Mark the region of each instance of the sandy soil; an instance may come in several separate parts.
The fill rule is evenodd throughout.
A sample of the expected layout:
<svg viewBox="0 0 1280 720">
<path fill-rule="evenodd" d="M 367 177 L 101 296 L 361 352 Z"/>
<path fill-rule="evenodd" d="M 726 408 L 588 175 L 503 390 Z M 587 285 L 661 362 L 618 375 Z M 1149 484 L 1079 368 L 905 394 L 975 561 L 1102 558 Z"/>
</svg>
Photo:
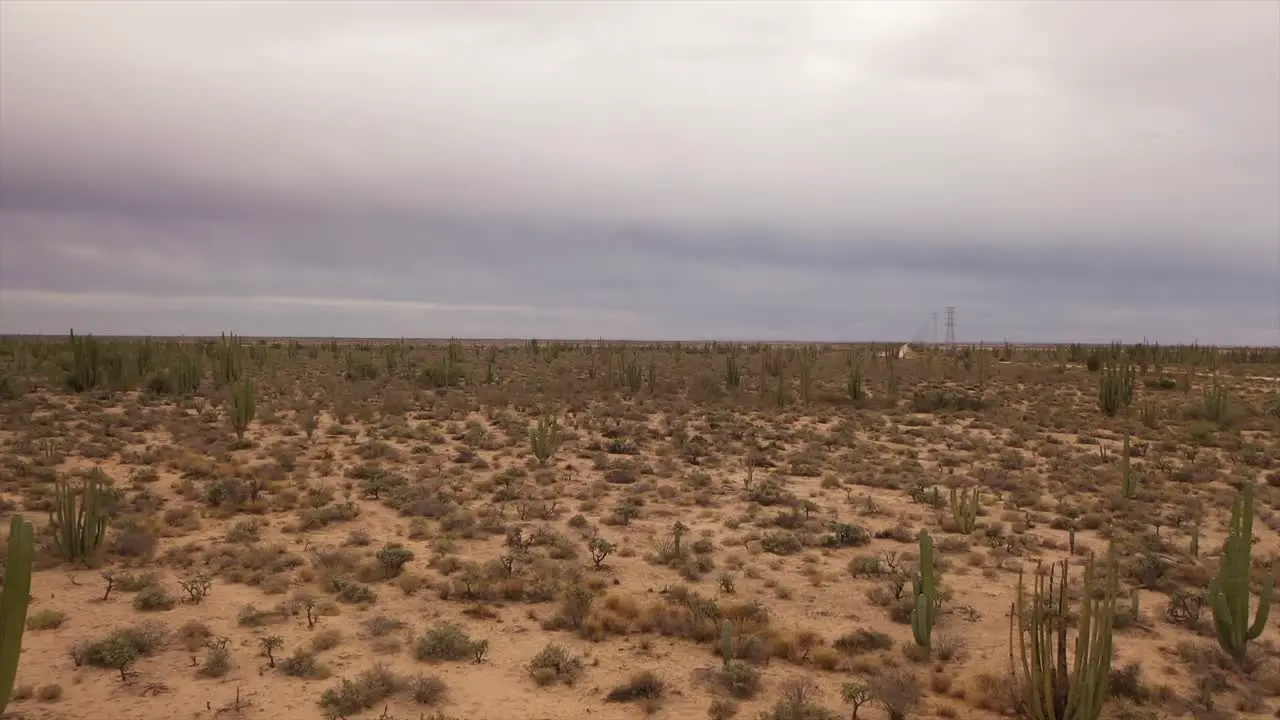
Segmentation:
<svg viewBox="0 0 1280 720">
<path fill-rule="evenodd" d="M 498 349 L 499 382 L 483 386 L 485 347 L 467 349 L 474 385 L 462 390 L 424 388 L 415 373 L 438 359 L 442 347 L 419 347 L 373 380 L 344 380 L 347 352 L 378 364 L 381 350 L 357 345 L 290 359 L 281 349 L 251 371 L 260 400 L 243 443 L 228 429 L 225 393 L 210 382 L 194 398 L 103 392 L 72 395 L 28 370 L 26 393 L 1 405 L 5 503 L 44 528 L 52 483 L 102 469 L 119 495 L 105 553 L 88 568 L 42 553 L 29 615 L 45 618 L 26 633 L 11 717 L 124 720 L 178 717 L 555 719 L 709 718 L 715 702 L 738 718 L 849 717 L 840 688 L 906 673 L 922 691 L 908 718 L 994 718 L 1015 714 L 1010 668 L 1009 617 L 1019 573 L 1069 556 L 1077 580 L 1089 551 L 1103 554 L 1113 540 L 1120 562 L 1122 624 L 1115 632 L 1115 670 L 1136 663 L 1139 683 L 1116 681 L 1104 717 L 1279 717 L 1280 677 L 1274 620 L 1254 646 L 1249 669 L 1236 668 L 1218 650 L 1207 609 L 1197 623 L 1172 623 L 1165 611 L 1175 593 L 1201 591 L 1214 572 L 1236 480 L 1257 482 L 1257 577 L 1277 551 L 1275 395 L 1268 381 L 1226 376 L 1235 409 L 1221 424 L 1195 419 L 1200 393 L 1140 386 L 1135 406 L 1110 419 L 1096 408 L 1096 374 L 1034 357 L 969 366 L 929 357 L 897 363 L 897 399 L 891 401 L 881 360 L 866 370 L 870 399 L 855 406 L 844 396 L 846 365 L 836 350 L 818 360 L 808 403 L 797 376 L 782 407 L 749 376 L 735 398 L 705 387 L 722 381 L 724 359 L 696 349 L 626 350 L 657 368 L 638 391 L 603 386 L 597 360 L 581 349 L 537 359 L 517 345 Z M 919 529 L 932 531 L 946 593 L 931 659 L 915 655 L 910 626 L 894 618 L 890 566 L 914 573 Z M 741 648 L 761 676 L 754 698 L 730 699 L 717 680 L 721 616 L 741 618 L 763 649 Z M 84 647 L 140 622 L 162 631 L 158 646 L 121 671 L 85 660 Z M 321 705 L 322 693 L 379 665 L 395 673 L 396 686 L 345 716 Z M 419 660 L 414 646 L 442 620 L 489 644 L 482 659 Z M 551 643 L 582 662 L 572 681 L 535 682 L 529 663 Z M 950 487 L 982 487 L 982 510 L 974 533 L 957 533 L 946 498 Z M 563 440 L 545 466 L 533 458 L 527 430 L 546 408 L 563 422 Z M 664 681 L 660 699 L 607 703 L 608 693 L 644 670 Z M 921 411 L 911 398 L 941 388 L 956 397 L 982 397 L 981 409 Z M 1119 455 L 1125 430 L 1135 436 L 1138 497 L 1121 496 Z M 871 535 L 867 543 L 841 548 L 824 544 L 832 522 L 852 523 Z M 812 683 L 812 714 L 780 715 L 776 705 L 802 682 Z M 892 646 L 856 652 L 836 641 L 858 629 L 885 634 Z M 387 571 L 375 555 L 390 543 L 413 551 L 402 571 Z M 574 587 L 593 599 L 579 623 L 565 622 Z M 212 582 L 204 599 L 193 603 L 181 585 L 203 575 Z M 291 677 L 282 660 L 301 653 L 319 668 Z M 157 586 L 173 598 L 167 609 L 138 609 Z M 615 546 L 597 569 L 588 542 L 596 535 Z M 874 699 L 857 713 L 863 720 L 889 717 Z M 217 638 L 225 638 L 227 667 L 215 667 Z M 939 487 L 942 503 L 934 508 L 918 489 Z M 1200 557 L 1188 554 L 1192 528 L 1199 528 Z M 671 549 L 675 523 L 683 525 L 681 553 Z M 1144 424 L 1137 409 L 1148 404 L 1157 422 Z M 318 425 L 308 441 L 304 419 L 313 411 Z M 280 638 L 269 664 L 262 643 Z M 517 552 L 510 532 L 534 543 Z M 1070 524 L 1077 525 L 1075 555 L 1068 547 Z M 716 607 L 709 621 L 690 608 Z"/>
</svg>

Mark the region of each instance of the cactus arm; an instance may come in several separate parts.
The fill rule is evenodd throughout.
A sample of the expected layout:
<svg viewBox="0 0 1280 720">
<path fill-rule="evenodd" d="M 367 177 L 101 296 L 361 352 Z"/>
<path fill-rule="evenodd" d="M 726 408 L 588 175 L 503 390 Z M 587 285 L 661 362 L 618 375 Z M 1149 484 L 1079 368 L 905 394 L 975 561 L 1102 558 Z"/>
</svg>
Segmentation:
<svg viewBox="0 0 1280 720">
<path fill-rule="evenodd" d="M 0 712 L 4 711 L 12 694 L 21 652 L 21 645 L 30 597 L 33 541 L 33 527 L 18 515 L 14 515 L 11 520 L 8 552 L 3 592 L 0 596 Z"/>
<path fill-rule="evenodd" d="M 1259 604 L 1254 622 L 1247 631 L 1246 636 L 1249 640 L 1257 639 L 1263 632 L 1267 623 L 1274 593 L 1275 580 L 1273 568 L 1262 585 L 1259 597 Z"/>
</svg>

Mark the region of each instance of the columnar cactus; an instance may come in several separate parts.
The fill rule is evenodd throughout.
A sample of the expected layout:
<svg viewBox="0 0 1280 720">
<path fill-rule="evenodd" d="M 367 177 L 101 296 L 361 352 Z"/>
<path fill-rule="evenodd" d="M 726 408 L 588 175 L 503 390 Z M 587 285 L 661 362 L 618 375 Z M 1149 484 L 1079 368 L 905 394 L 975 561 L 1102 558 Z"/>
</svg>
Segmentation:
<svg viewBox="0 0 1280 720">
<path fill-rule="evenodd" d="M 950 506 L 953 518 L 960 532 L 966 534 L 972 533 L 976 527 L 976 520 L 980 504 L 980 488 L 967 489 L 958 493 L 953 487 L 950 491 Z"/>
<path fill-rule="evenodd" d="M 1124 498 L 1132 499 L 1136 497 L 1138 488 L 1138 482 L 1137 475 L 1131 465 L 1131 442 L 1129 433 L 1125 432 L 1123 441 L 1121 461 L 1122 489 Z"/>
<path fill-rule="evenodd" d="M 1020 573 L 1015 604 L 1010 619 L 1010 653 L 1019 658 L 1024 681 L 1025 707 L 1031 720 L 1097 720 L 1107 694 L 1113 643 L 1113 628 L 1118 596 L 1117 565 L 1110 553 L 1100 589 L 1093 560 L 1089 561 L 1085 574 L 1083 601 L 1078 618 L 1073 662 L 1068 664 L 1068 562 L 1060 562 L 1061 576 L 1057 576 L 1058 563 L 1054 564 L 1047 575 L 1037 570 L 1033 588 L 1029 597 Z"/>
<path fill-rule="evenodd" d="M 937 579 L 933 561 L 933 545 L 931 537 L 927 530 L 921 530 L 919 537 L 920 553 L 919 570 L 913 579 L 914 606 L 911 615 L 912 632 L 917 646 L 924 648 L 931 648 L 932 631 L 935 623 L 938 606 L 938 598 Z"/>
<path fill-rule="evenodd" d="M 1104 368 L 1099 378 L 1099 407 L 1107 416 L 1113 416 L 1122 408 L 1131 404 L 1133 397 L 1135 374 L 1133 366 L 1127 363 L 1123 365 L 1110 365 Z"/>
<path fill-rule="evenodd" d="M 92 335 L 84 336 L 77 336 L 72 329 L 69 336 L 69 340 L 72 351 L 72 369 L 67 381 L 68 387 L 75 392 L 85 392 L 93 389 L 103 384 L 106 380 L 103 365 L 103 358 L 98 342 Z"/>
<path fill-rule="evenodd" d="M 1245 659 L 1248 642 L 1259 637 L 1267 624 L 1274 587 L 1274 569 L 1261 585 L 1258 607 L 1253 622 L 1249 624 L 1250 573 L 1252 565 L 1253 485 L 1246 482 L 1234 501 L 1231 519 L 1217 575 L 1211 583 L 1208 594 L 1218 640 L 1222 648 L 1238 662 Z"/>
<path fill-rule="evenodd" d="M 722 622 L 721 643 L 722 658 L 724 667 L 728 668 L 733 660 L 733 630 L 731 621 L 726 619 Z"/>
<path fill-rule="evenodd" d="M 62 558 L 69 561 L 88 560 L 94 557 L 104 541 L 108 525 L 105 491 L 102 486 L 104 475 L 100 469 L 95 469 L 82 483 L 78 489 L 73 489 L 64 481 L 59 480 L 55 484 L 54 508 L 50 513 L 50 520 L 55 546 Z"/>
<path fill-rule="evenodd" d="M 553 416 L 547 415 L 540 419 L 536 427 L 530 427 L 529 433 L 531 448 L 535 457 L 539 463 L 545 465 L 554 455 L 560 443 L 560 427 L 557 420 Z"/>
<path fill-rule="evenodd" d="M 0 597 L 0 713 L 4 712 L 11 697 L 20 658 L 22 639 L 30 597 L 33 547 L 33 530 L 31 525 L 18 515 L 14 515 L 11 520 L 3 593 Z"/>
<path fill-rule="evenodd" d="M 243 439 L 244 434 L 256 415 L 256 405 L 253 384 L 247 379 L 231 387 L 230 400 L 228 411 L 228 419 L 238 439 Z"/>
</svg>

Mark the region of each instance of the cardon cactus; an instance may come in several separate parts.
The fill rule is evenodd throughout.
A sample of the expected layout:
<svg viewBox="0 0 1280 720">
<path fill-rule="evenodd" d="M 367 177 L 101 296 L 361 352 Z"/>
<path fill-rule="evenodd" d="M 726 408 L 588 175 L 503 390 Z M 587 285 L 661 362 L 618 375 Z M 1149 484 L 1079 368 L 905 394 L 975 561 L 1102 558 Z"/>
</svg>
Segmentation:
<svg viewBox="0 0 1280 720">
<path fill-rule="evenodd" d="M 980 504 L 980 489 L 976 488 L 963 490 L 958 493 L 956 488 L 951 488 L 950 493 L 950 506 L 953 518 L 958 530 L 964 534 L 971 534 L 976 527 L 976 521 Z"/>
<path fill-rule="evenodd" d="M 924 648 L 931 648 L 931 641 L 938 605 L 937 579 L 933 561 L 933 545 L 931 537 L 927 530 L 922 530 L 919 535 L 920 555 L 920 568 L 913 580 L 914 606 L 911 615 L 912 632 L 917 646 Z"/>
<path fill-rule="evenodd" d="M 1131 442 L 1129 433 L 1125 433 L 1123 441 L 1121 461 L 1122 490 L 1124 498 L 1131 499 L 1137 497 L 1138 485 L 1137 475 L 1132 467 L 1131 462 Z"/>
<path fill-rule="evenodd" d="M 1266 627 L 1274 588 L 1274 568 L 1260 588 L 1259 604 L 1253 622 L 1249 623 L 1250 573 L 1252 565 L 1253 485 L 1246 482 L 1236 497 L 1217 575 L 1210 585 L 1208 594 L 1218 640 L 1223 650 L 1238 662 L 1245 659 L 1248 642 L 1258 638 Z"/>
<path fill-rule="evenodd" d="M 67 560 L 86 560 L 95 556 L 104 539 L 107 529 L 106 493 L 102 486 L 103 472 L 96 468 L 77 490 L 72 488 L 64 481 L 58 481 L 55 485 L 54 509 L 50 513 L 50 520 L 55 546 L 62 557 Z"/>
<path fill-rule="evenodd" d="M 733 662 L 733 631 L 731 621 L 726 619 L 722 623 L 722 636 L 721 640 L 722 646 L 722 658 L 724 667 L 728 667 Z"/>
<path fill-rule="evenodd" d="M 1048 574 L 1037 571 L 1032 592 L 1028 595 L 1020 573 L 1016 601 L 1010 616 L 1010 653 L 1019 660 L 1024 682 L 1026 713 L 1033 720 L 1098 720 L 1107 693 L 1113 646 L 1113 631 L 1118 591 L 1117 566 L 1113 554 L 1109 554 L 1100 589 L 1092 558 L 1085 571 L 1083 599 L 1076 624 L 1077 634 L 1074 645 L 1074 658 L 1068 663 L 1068 562 L 1052 565 Z"/>
<path fill-rule="evenodd" d="M 34 533 L 31 524 L 16 514 L 11 520 L 3 592 L 0 596 L 0 712 L 4 712 L 11 697 L 20 657 L 22 640 L 30 596 Z"/>
</svg>

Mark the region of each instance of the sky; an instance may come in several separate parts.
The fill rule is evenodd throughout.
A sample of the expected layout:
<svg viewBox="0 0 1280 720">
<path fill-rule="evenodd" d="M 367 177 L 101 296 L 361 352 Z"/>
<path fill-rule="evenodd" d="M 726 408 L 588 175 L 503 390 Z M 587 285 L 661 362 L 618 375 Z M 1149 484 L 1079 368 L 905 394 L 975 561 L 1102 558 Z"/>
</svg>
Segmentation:
<svg viewBox="0 0 1280 720">
<path fill-rule="evenodd" d="M 215 334 L 294 336 L 811 340 L 933 340 L 932 315 L 954 305 L 957 341 L 1280 344 L 1280 1 L 1060 2 L 520 2 L 6 1 L 0 4 L 0 333 Z"/>
</svg>

